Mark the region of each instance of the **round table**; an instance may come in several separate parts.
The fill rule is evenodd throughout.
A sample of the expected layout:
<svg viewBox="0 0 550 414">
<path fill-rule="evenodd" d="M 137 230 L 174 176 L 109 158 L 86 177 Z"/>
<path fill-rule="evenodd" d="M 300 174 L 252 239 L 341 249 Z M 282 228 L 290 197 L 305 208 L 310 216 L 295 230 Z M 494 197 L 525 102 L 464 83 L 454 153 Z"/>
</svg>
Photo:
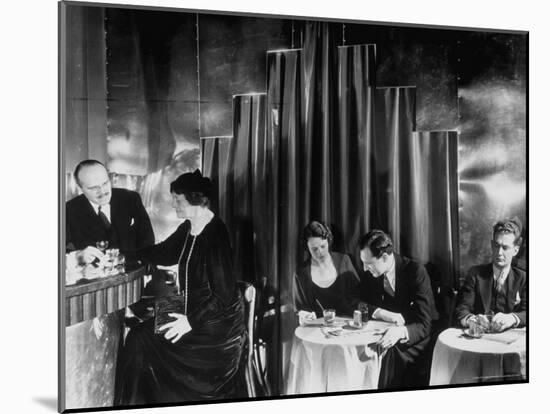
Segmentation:
<svg viewBox="0 0 550 414">
<path fill-rule="evenodd" d="M 356 330 L 345 326 L 351 318 L 336 318 L 335 327 L 343 327 L 340 336 L 334 336 L 329 334 L 321 319 L 296 328 L 290 358 L 290 364 L 286 386 L 286 394 L 302 394 L 360 390 L 377 389 L 382 357 L 373 344 L 378 341 L 382 332 L 391 324 L 379 321 L 369 321 L 362 329 Z"/>
<path fill-rule="evenodd" d="M 517 381 L 525 380 L 526 358 L 526 329 L 513 329 L 497 334 L 485 334 L 480 338 L 471 338 L 465 335 L 462 329 L 450 328 L 441 333 L 438 338 L 434 351 L 430 379 L 430 385 L 464 384 L 484 382 Z"/>
</svg>

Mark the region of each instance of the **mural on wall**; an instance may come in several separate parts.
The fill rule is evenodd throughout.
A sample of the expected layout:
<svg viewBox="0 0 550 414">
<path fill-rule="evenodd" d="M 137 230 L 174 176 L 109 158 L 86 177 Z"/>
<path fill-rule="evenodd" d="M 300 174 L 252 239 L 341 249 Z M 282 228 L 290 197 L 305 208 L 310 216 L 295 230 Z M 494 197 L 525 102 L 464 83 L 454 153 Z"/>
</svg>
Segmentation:
<svg viewBox="0 0 550 414">
<path fill-rule="evenodd" d="M 526 161 L 527 157 L 526 126 L 526 70 L 527 42 L 525 38 L 507 34 L 496 34 L 478 33 L 463 37 L 458 45 L 461 60 L 458 66 L 460 114 L 459 192 L 460 206 L 460 261 L 463 272 L 474 264 L 490 262 L 492 227 L 499 219 L 517 216 L 523 223 L 526 232 Z M 525 268 L 525 244 L 519 255 L 518 266 Z M 476 67 L 483 68 L 476 71 Z"/>
</svg>

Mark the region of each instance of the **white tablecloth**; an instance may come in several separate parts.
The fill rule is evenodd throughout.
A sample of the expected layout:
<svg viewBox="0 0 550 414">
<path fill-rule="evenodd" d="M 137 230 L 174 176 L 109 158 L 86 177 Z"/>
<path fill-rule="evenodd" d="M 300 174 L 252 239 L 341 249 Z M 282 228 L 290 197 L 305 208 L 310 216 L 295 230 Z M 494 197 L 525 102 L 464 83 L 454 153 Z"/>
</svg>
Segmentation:
<svg viewBox="0 0 550 414">
<path fill-rule="evenodd" d="M 370 321 L 360 330 L 344 329 L 339 336 L 327 335 L 321 318 L 312 324 L 298 327 L 295 332 L 290 359 L 290 364 L 286 387 L 286 394 L 322 393 L 327 392 L 377 389 L 382 356 L 378 354 L 376 347 L 369 346 L 380 339 L 380 333 L 391 324 L 378 321 Z M 350 319 L 337 318 L 336 325 L 342 326 Z"/>
<path fill-rule="evenodd" d="M 430 379 L 430 385 L 463 384 L 471 383 L 525 379 L 526 357 L 526 334 L 525 329 L 514 329 L 498 334 L 485 334 L 479 339 L 467 338 L 461 329 L 450 328 L 439 335 L 434 351 Z"/>
</svg>

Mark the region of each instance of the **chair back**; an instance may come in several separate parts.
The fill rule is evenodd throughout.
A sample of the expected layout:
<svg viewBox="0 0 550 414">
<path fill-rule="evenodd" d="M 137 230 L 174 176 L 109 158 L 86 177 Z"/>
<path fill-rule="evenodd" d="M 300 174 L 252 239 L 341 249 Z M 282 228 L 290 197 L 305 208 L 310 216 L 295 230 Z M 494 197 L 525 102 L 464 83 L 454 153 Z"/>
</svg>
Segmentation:
<svg viewBox="0 0 550 414">
<path fill-rule="evenodd" d="M 250 283 L 242 281 L 238 281 L 237 284 L 243 296 L 245 304 L 245 323 L 248 334 L 246 360 L 245 377 L 247 389 L 248 397 L 256 397 L 256 393 L 254 381 L 254 358 L 255 324 L 255 313 L 256 291 L 255 287 Z"/>
</svg>

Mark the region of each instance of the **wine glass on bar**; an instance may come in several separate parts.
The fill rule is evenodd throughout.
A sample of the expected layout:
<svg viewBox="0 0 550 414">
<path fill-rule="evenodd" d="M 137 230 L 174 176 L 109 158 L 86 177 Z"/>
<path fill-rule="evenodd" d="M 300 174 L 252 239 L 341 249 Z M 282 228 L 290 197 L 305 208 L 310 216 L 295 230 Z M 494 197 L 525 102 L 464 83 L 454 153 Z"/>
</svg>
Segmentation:
<svg viewBox="0 0 550 414">
<path fill-rule="evenodd" d="M 109 245 L 109 241 L 105 240 L 101 240 L 96 242 L 96 246 L 102 253 L 106 253 L 105 252 Z"/>
</svg>

